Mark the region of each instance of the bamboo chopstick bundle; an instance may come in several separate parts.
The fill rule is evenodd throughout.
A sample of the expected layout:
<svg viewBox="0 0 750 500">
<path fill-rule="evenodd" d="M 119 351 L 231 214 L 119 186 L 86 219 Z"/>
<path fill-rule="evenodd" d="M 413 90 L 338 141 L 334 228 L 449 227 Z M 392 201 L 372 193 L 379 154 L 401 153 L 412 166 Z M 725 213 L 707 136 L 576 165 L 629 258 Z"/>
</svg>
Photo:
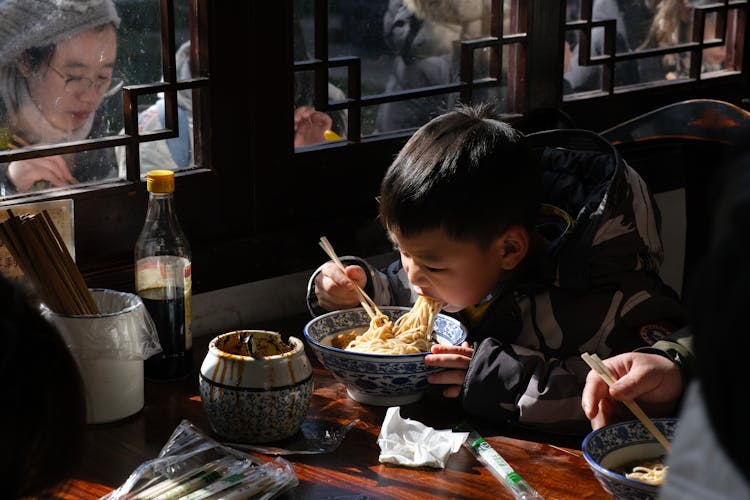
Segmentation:
<svg viewBox="0 0 750 500">
<path fill-rule="evenodd" d="M 0 225 L 0 237 L 28 279 L 41 300 L 49 309 L 56 313 L 76 315 L 87 315 L 98 314 L 98 309 L 83 278 L 46 210 L 36 215 L 16 216 L 8 209 L 9 218 Z"/>
<path fill-rule="evenodd" d="M 671 446 L 668 440 L 647 416 L 636 402 L 631 400 L 622 401 L 623 403 L 651 433 L 664 448 L 667 452 L 671 452 Z M 581 356 L 586 363 L 596 372 L 600 375 L 610 388 L 617 379 L 611 371 L 596 354 L 590 355 L 584 352 Z"/>
</svg>

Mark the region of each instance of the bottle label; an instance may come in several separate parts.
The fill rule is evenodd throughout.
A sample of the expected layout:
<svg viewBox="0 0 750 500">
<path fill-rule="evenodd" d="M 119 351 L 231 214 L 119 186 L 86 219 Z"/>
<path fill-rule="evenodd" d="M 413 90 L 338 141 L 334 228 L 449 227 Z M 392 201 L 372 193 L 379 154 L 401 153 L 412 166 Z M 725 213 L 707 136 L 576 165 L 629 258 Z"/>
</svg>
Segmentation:
<svg viewBox="0 0 750 500">
<path fill-rule="evenodd" d="M 143 298 L 154 300 L 169 301 L 179 300 L 184 306 L 184 312 L 179 319 L 172 314 L 168 315 L 169 322 L 182 324 L 174 324 L 169 326 L 170 331 L 182 331 L 184 336 L 184 342 L 180 350 L 189 351 L 192 347 L 192 265 L 190 261 L 182 257 L 174 256 L 154 256 L 140 259 L 136 262 L 135 278 L 136 293 Z"/>
<path fill-rule="evenodd" d="M 192 347 L 192 274 L 192 265 L 189 261 L 184 268 L 184 290 L 185 312 L 185 338 L 186 350 L 190 350 Z"/>
</svg>

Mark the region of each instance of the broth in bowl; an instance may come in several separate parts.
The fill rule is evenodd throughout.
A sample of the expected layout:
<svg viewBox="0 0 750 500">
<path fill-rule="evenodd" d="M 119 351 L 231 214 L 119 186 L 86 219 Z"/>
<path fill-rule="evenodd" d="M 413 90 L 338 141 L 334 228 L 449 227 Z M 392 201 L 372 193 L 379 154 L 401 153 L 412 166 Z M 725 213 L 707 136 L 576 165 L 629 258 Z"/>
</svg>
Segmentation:
<svg viewBox="0 0 750 500">
<path fill-rule="evenodd" d="M 321 339 L 321 344 L 344 350 L 350 342 L 364 333 L 369 328 L 363 327 L 359 327 L 361 328 L 349 329 L 345 331 L 334 333 Z"/>
<path fill-rule="evenodd" d="M 649 500 L 658 498 L 660 487 L 660 482 L 649 482 L 627 476 L 633 472 L 634 467 L 641 467 L 664 462 L 665 449 L 640 421 L 634 420 L 609 425 L 590 432 L 583 441 L 581 448 L 585 459 L 597 479 L 605 490 L 617 499 L 636 499 Z M 656 418 L 651 420 L 670 442 L 673 438 L 680 420 L 672 418 Z"/>
</svg>

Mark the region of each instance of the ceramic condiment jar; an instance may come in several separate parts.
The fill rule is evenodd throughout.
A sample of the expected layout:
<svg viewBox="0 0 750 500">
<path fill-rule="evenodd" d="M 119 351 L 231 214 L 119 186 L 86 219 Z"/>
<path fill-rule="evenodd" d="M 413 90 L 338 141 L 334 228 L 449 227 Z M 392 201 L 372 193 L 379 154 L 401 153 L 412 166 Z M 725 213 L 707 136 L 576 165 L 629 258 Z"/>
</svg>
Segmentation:
<svg viewBox="0 0 750 500">
<path fill-rule="evenodd" d="M 295 337 L 289 337 L 288 343 L 283 343 L 278 333 L 260 330 L 239 330 L 217 336 L 210 342 L 208 352 L 202 363 L 199 376 L 200 392 L 202 403 L 214 431 L 227 440 L 248 443 L 258 443 L 276 441 L 292 436 L 298 431 L 306 415 L 313 389 L 312 368 L 304 349 L 303 342 Z"/>
</svg>

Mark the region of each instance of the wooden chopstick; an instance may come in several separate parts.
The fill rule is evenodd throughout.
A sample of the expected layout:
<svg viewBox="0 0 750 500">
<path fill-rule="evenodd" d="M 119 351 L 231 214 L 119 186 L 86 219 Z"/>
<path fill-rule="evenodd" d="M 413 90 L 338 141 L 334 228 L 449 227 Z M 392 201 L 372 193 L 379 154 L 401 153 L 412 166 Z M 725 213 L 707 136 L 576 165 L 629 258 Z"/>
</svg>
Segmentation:
<svg viewBox="0 0 750 500">
<path fill-rule="evenodd" d="M 98 309 L 85 282 L 67 249 L 63 240 L 46 210 L 34 216 L 29 215 L 17 216 L 8 210 L 9 218 L 0 224 L 0 237 L 44 304 L 51 310 L 57 313 L 80 315 L 98 314 Z"/>
<path fill-rule="evenodd" d="M 14 143 L 21 146 L 22 147 L 28 147 L 29 143 L 17 134 L 13 133 L 11 137 L 12 141 L 16 142 Z"/>
<path fill-rule="evenodd" d="M 360 298 L 360 302 L 362 306 L 368 314 L 373 319 L 377 316 L 382 316 L 382 313 L 376 304 L 356 282 L 353 282 Z M 332 246 L 326 237 L 324 236 L 320 238 L 319 244 L 331 259 L 344 274 L 346 274 L 345 267 L 335 252 Z"/>
<path fill-rule="evenodd" d="M 44 210 L 40 213 L 41 219 L 37 218 L 44 227 L 41 233 L 51 236 L 50 241 L 48 245 L 57 259 L 63 263 L 62 268 L 64 278 L 66 282 L 71 284 L 71 289 L 75 291 L 77 300 L 81 305 L 81 309 L 92 314 L 98 314 L 98 308 L 91 295 L 89 289 L 76 265 L 54 223 L 46 210 Z"/>
<path fill-rule="evenodd" d="M 647 416 L 636 402 L 632 400 L 624 400 L 623 403 L 652 434 L 668 453 L 672 450 L 669 442 L 662 433 Z M 601 360 L 596 354 L 590 355 L 584 352 L 581 356 L 586 363 L 603 378 L 607 385 L 611 387 L 615 383 L 617 379 L 611 371 Z"/>
</svg>

